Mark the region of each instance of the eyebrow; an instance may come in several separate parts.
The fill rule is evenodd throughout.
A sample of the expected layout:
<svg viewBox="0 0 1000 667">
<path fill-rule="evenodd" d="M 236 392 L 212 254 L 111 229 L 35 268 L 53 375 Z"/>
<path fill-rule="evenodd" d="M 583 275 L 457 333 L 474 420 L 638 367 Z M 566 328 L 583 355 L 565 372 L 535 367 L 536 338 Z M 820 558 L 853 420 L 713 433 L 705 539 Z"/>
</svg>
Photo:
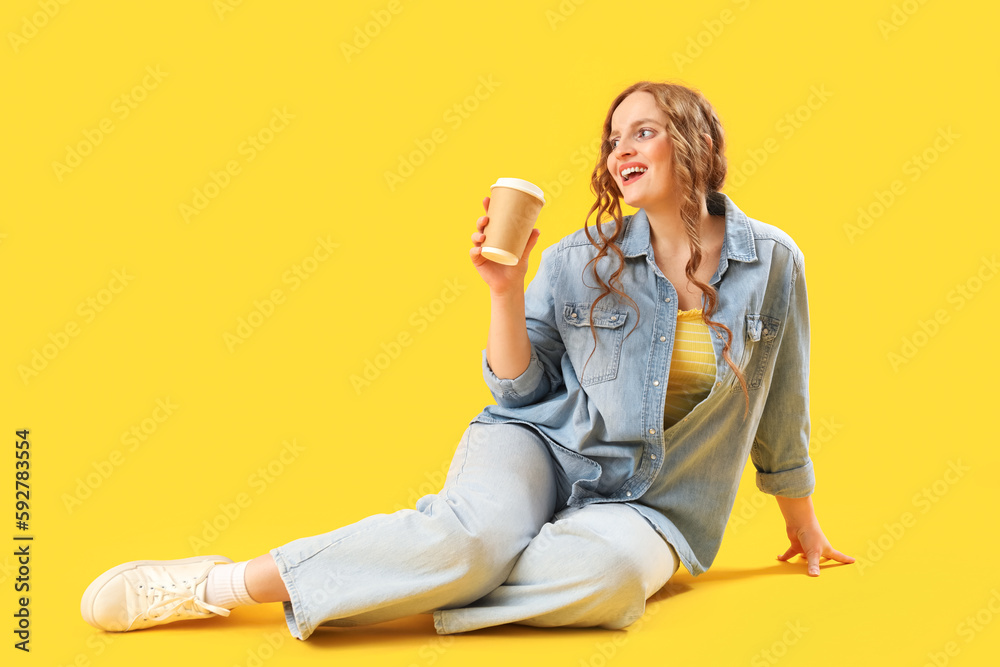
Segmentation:
<svg viewBox="0 0 1000 667">
<path fill-rule="evenodd" d="M 634 127 L 641 124 L 647 123 L 651 123 L 662 126 L 662 123 L 653 119 L 644 118 L 646 119 L 641 119 L 634 122 L 630 127 Z M 612 128 L 610 135 L 616 134 L 615 128 Z"/>
</svg>

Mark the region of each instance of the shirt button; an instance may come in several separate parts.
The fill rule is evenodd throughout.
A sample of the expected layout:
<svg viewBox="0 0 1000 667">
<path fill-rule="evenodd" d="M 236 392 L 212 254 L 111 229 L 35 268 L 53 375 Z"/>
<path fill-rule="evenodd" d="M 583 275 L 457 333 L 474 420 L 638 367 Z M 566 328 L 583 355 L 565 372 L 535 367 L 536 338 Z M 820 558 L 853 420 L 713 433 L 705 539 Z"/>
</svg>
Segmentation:
<svg viewBox="0 0 1000 667">
<path fill-rule="evenodd" d="M 629 497 L 631 497 L 631 492 L 626 492 L 626 496 Z"/>
<path fill-rule="evenodd" d="M 653 460 L 657 460 L 655 459 L 657 458 L 655 454 L 651 455 L 650 454 L 650 458 Z"/>
<path fill-rule="evenodd" d="M 577 318 L 577 313 L 573 312 L 570 317 L 573 318 Z"/>
<path fill-rule="evenodd" d="M 653 429 L 649 429 L 648 432 L 650 434 L 655 434 L 655 430 Z"/>
<path fill-rule="evenodd" d="M 670 302 L 671 298 L 670 297 L 666 297 L 665 300 L 665 302 Z"/>
<path fill-rule="evenodd" d="M 660 336 L 659 340 L 662 342 L 664 342 L 666 341 L 666 337 L 664 336 Z"/>
<path fill-rule="evenodd" d="M 656 380 L 654 380 L 652 384 L 655 386 L 658 386 L 659 384 L 660 383 Z"/>
<path fill-rule="evenodd" d="M 721 387 L 721 381 L 717 381 L 719 382 L 716 382 L 716 387 Z"/>
<path fill-rule="evenodd" d="M 717 338 L 721 339 L 722 338 L 722 334 L 721 333 L 717 333 Z"/>
<path fill-rule="evenodd" d="M 612 315 L 610 318 L 611 321 L 615 321 L 617 320 L 617 316 Z"/>
</svg>

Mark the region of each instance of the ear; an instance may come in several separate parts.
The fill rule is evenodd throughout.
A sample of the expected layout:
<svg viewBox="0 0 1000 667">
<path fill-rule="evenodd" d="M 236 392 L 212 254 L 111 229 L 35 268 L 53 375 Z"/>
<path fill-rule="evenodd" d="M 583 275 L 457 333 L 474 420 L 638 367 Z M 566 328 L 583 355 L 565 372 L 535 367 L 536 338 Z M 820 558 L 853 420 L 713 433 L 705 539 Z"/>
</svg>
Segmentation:
<svg viewBox="0 0 1000 667">
<path fill-rule="evenodd" d="M 712 145 L 712 140 L 709 134 L 707 133 L 702 133 L 702 135 L 708 143 L 709 149 L 710 150 L 712 149 L 713 143 Z"/>
</svg>

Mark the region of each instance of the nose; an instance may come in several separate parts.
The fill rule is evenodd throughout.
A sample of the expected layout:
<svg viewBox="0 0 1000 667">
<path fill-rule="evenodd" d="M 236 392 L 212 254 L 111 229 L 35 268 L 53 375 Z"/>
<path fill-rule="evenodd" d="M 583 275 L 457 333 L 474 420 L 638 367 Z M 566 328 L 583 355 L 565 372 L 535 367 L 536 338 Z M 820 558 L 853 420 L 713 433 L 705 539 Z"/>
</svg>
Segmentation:
<svg viewBox="0 0 1000 667">
<path fill-rule="evenodd" d="M 633 152 L 631 147 L 623 137 L 612 151 L 617 159 L 621 160 L 623 157 L 632 155 Z"/>
</svg>

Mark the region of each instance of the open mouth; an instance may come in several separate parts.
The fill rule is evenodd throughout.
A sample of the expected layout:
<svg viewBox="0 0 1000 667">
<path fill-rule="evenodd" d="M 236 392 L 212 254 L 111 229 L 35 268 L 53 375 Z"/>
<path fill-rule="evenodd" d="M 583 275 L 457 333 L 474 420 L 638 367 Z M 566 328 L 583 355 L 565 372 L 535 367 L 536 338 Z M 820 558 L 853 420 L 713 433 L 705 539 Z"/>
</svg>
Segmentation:
<svg viewBox="0 0 1000 667">
<path fill-rule="evenodd" d="M 641 171 L 632 171 L 623 175 L 622 179 L 624 184 L 629 184 L 634 182 L 641 178 L 644 174 L 646 170 L 642 169 Z"/>
</svg>

